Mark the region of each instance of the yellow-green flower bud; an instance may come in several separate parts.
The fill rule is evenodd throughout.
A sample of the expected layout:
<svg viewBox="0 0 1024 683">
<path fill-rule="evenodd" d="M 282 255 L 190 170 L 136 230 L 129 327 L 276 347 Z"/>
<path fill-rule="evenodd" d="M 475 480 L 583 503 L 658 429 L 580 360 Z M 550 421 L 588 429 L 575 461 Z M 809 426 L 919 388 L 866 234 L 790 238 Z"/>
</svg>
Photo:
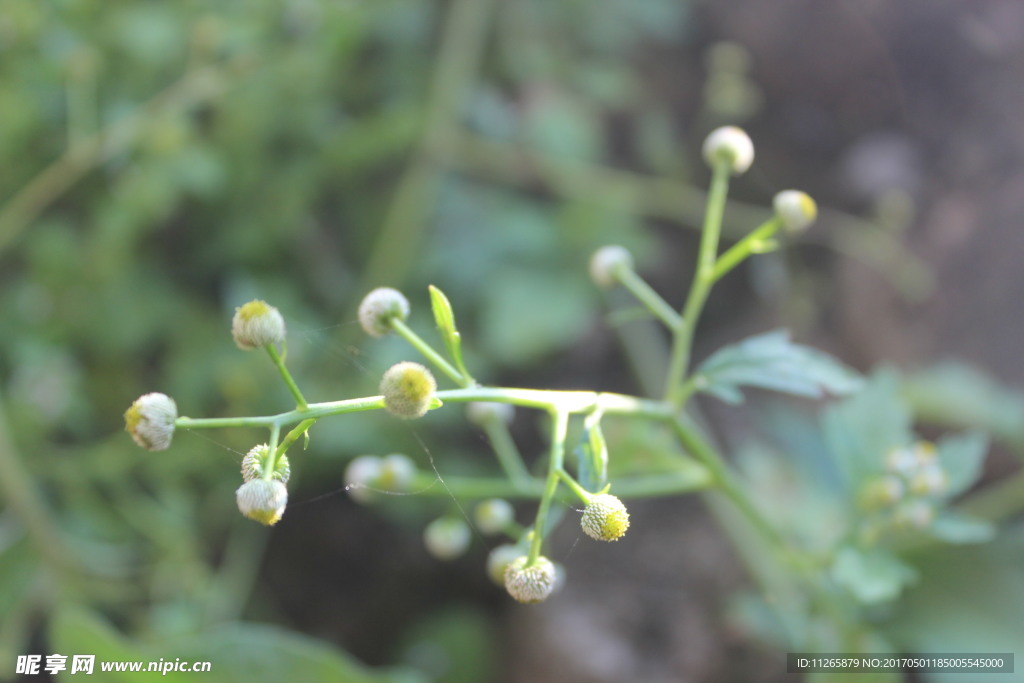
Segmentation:
<svg viewBox="0 0 1024 683">
<path fill-rule="evenodd" d="M 345 471 L 346 490 L 352 499 L 362 503 L 370 503 L 374 498 L 374 489 L 381 478 L 382 464 L 381 458 L 371 455 L 364 455 L 353 459 L 348 465 Z"/>
<path fill-rule="evenodd" d="M 736 126 L 725 126 L 712 131 L 705 140 L 702 151 L 705 160 L 713 169 L 720 163 L 727 163 L 732 174 L 739 175 L 747 171 L 752 164 L 754 157 L 754 148 L 752 142 L 746 132 Z"/>
<path fill-rule="evenodd" d="M 154 392 L 139 397 L 124 414 L 126 429 L 137 444 L 149 450 L 163 450 L 169 447 L 174 433 L 177 410 L 175 402 L 165 394 Z"/>
<path fill-rule="evenodd" d="M 400 454 L 393 454 L 381 458 L 379 474 L 375 483 L 376 487 L 384 491 L 398 493 L 408 492 L 416 475 L 416 468 L 414 464 L 407 456 Z"/>
<path fill-rule="evenodd" d="M 244 481 L 263 478 L 270 450 L 268 444 L 261 444 L 252 448 L 243 458 L 241 464 L 241 470 Z M 290 477 L 290 463 L 286 454 L 281 454 L 274 463 L 274 471 L 272 478 L 277 480 L 286 485 Z"/>
<path fill-rule="evenodd" d="M 236 498 L 239 510 L 246 517 L 271 527 L 279 521 L 285 510 L 287 502 L 287 490 L 284 484 L 276 480 L 254 479 L 243 484 L 236 492 Z"/>
<path fill-rule="evenodd" d="M 624 504 L 616 496 L 609 494 L 598 494 L 591 497 L 590 501 L 585 507 L 581 522 L 581 527 L 586 534 L 595 540 L 610 541 L 615 541 L 622 537 L 629 526 L 629 514 Z"/>
<path fill-rule="evenodd" d="M 405 361 L 392 366 L 384 375 L 380 384 L 380 392 L 383 396 L 387 410 L 400 418 L 411 419 L 422 417 L 427 411 L 437 387 L 435 379 L 428 369 L 421 364 Z"/>
<path fill-rule="evenodd" d="M 358 312 L 360 324 L 364 331 L 371 336 L 378 337 L 386 335 L 392 328 L 392 320 L 397 319 L 404 321 L 409 313 L 409 303 L 405 296 L 398 290 L 386 287 L 381 287 L 373 290 L 365 296 L 360 305 Z"/>
<path fill-rule="evenodd" d="M 237 308 L 232 323 L 232 335 L 236 344 L 240 349 L 249 350 L 277 344 L 283 341 L 285 336 L 285 323 L 279 311 L 274 307 L 261 300 L 253 300 Z"/>
<path fill-rule="evenodd" d="M 474 519 L 479 530 L 484 534 L 490 535 L 500 533 L 514 521 L 514 510 L 511 504 L 503 499 L 495 498 L 483 501 L 477 505 L 474 511 Z"/>
<path fill-rule="evenodd" d="M 610 245 L 601 248 L 594 252 L 589 263 L 589 273 L 592 281 L 598 286 L 605 289 L 610 289 L 618 283 L 618 277 L 617 273 L 621 270 L 633 270 L 633 259 L 631 253 L 624 247 L 616 245 Z"/>
<path fill-rule="evenodd" d="M 505 572 L 508 566 L 515 560 L 523 555 L 523 550 L 518 546 L 510 544 L 504 544 L 495 547 L 488 555 L 486 563 L 487 574 L 495 584 L 504 585 Z"/>
<path fill-rule="evenodd" d="M 463 520 L 454 518 L 442 517 L 431 522 L 424 530 L 424 542 L 427 549 L 435 558 L 442 560 L 451 560 L 463 554 L 468 546 L 471 538 L 470 529 Z"/>
<path fill-rule="evenodd" d="M 796 190 L 785 190 L 776 194 L 773 200 L 773 209 L 784 230 L 792 235 L 803 231 L 815 221 L 817 216 L 817 206 L 814 200 L 806 193 Z"/>
<path fill-rule="evenodd" d="M 873 511 L 891 507 L 904 497 L 905 487 L 902 479 L 892 474 L 887 474 L 876 477 L 865 483 L 860 492 L 859 496 L 862 507 L 866 510 Z"/>
<path fill-rule="evenodd" d="M 912 493 L 919 496 L 937 496 L 945 492 L 948 485 L 948 475 L 938 462 L 933 462 L 921 467 L 909 477 L 909 488 Z"/>
<path fill-rule="evenodd" d="M 509 563 L 505 570 L 504 581 L 507 592 L 516 600 L 522 603 L 535 603 L 543 601 L 553 592 L 556 582 L 556 570 L 552 562 L 543 556 L 539 556 L 532 564 L 527 565 L 528 556 L 521 556 Z"/>
</svg>

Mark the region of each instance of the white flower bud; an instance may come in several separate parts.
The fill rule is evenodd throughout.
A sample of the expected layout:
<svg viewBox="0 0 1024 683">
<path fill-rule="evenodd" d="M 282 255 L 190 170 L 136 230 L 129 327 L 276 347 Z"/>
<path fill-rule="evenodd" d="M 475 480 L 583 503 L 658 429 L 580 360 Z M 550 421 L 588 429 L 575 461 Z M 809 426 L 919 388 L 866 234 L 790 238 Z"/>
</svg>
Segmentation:
<svg viewBox="0 0 1024 683">
<path fill-rule="evenodd" d="M 795 190 L 785 190 L 776 194 L 773 201 L 773 209 L 784 230 L 791 234 L 802 232 L 814 222 L 817 216 L 817 206 L 813 198 L 801 191 Z"/>
<path fill-rule="evenodd" d="M 514 406 L 511 404 L 491 402 L 469 402 L 466 407 L 466 416 L 472 422 L 480 426 L 484 426 L 492 421 L 499 421 L 507 424 L 512 422 L 514 415 Z"/>
<path fill-rule="evenodd" d="M 861 489 L 859 495 L 860 502 L 864 509 L 872 511 L 891 507 L 901 500 L 905 493 L 905 487 L 902 479 L 894 474 L 884 474 L 876 477 L 867 482 Z"/>
<path fill-rule="evenodd" d="M 243 484 L 236 492 L 236 498 L 239 510 L 246 517 L 268 526 L 276 524 L 284 513 L 288 499 L 287 490 L 284 484 L 276 480 L 254 479 Z"/>
<path fill-rule="evenodd" d="M 382 378 L 379 389 L 384 398 L 385 406 L 392 414 L 404 419 L 414 419 L 424 416 L 428 410 L 437 387 L 435 379 L 428 369 L 421 364 L 405 361 L 394 365 L 386 371 Z"/>
<path fill-rule="evenodd" d="M 386 287 L 380 287 L 369 292 L 361 302 L 358 312 L 360 324 L 364 331 L 371 336 L 380 337 L 392 330 L 392 320 L 396 318 L 403 321 L 407 318 L 410 309 L 408 300 L 401 292 L 395 289 Z"/>
<path fill-rule="evenodd" d="M 499 533 L 505 529 L 514 519 L 514 510 L 511 504 L 506 500 L 495 498 L 483 501 L 477 505 L 474 511 L 474 518 L 477 526 L 482 533 L 489 535 Z"/>
<path fill-rule="evenodd" d="M 598 494 L 591 497 L 590 501 L 585 507 L 581 521 L 581 528 L 587 535 L 596 540 L 615 541 L 622 537 L 629 526 L 629 514 L 624 504 L 616 496 L 609 494 Z"/>
<path fill-rule="evenodd" d="M 126 429 L 137 444 L 149 450 L 163 450 L 169 447 L 174 433 L 177 410 L 175 402 L 165 394 L 153 392 L 139 397 L 124 414 Z"/>
<path fill-rule="evenodd" d="M 252 448 L 243 458 L 241 465 L 243 480 L 247 482 L 256 479 L 263 478 L 266 464 L 270 450 L 268 444 L 261 444 Z M 277 480 L 286 485 L 290 477 L 290 463 L 286 454 L 281 454 L 275 462 L 272 478 Z"/>
<path fill-rule="evenodd" d="M 370 503 L 374 498 L 374 491 L 381 476 L 382 466 L 381 458 L 370 455 L 364 455 L 353 459 L 348 465 L 345 471 L 346 490 L 353 499 L 362 503 Z"/>
<path fill-rule="evenodd" d="M 752 164 L 754 157 L 754 148 L 752 142 L 746 132 L 736 126 L 725 126 L 712 131 L 705 140 L 702 151 L 705 161 L 713 168 L 720 163 L 727 163 L 733 175 L 739 175 L 747 171 Z"/>
<path fill-rule="evenodd" d="M 494 547 L 488 555 L 486 563 L 486 568 L 488 576 L 498 585 L 504 585 L 505 572 L 508 566 L 515 560 L 523 555 L 523 549 L 518 546 L 510 544 L 505 544 Z"/>
<path fill-rule="evenodd" d="M 948 484 L 948 475 L 938 462 L 932 462 L 919 468 L 909 479 L 909 488 L 912 493 L 919 496 L 935 496 L 940 495 L 946 491 Z"/>
<path fill-rule="evenodd" d="M 375 486 L 384 491 L 398 493 L 408 492 L 416 475 L 416 466 L 407 456 L 400 454 L 391 454 L 380 459 L 380 467 Z"/>
<path fill-rule="evenodd" d="M 524 555 L 511 562 L 506 568 L 504 579 L 506 590 L 513 598 L 522 603 L 535 603 L 543 601 L 553 592 L 557 579 L 556 570 L 552 562 L 543 556 L 539 556 L 531 565 L 527 566 L 528 557 Z"/>
<path fill-rule="evenodd" d="M 605 289 L 613 288 L 618 282 L 617 273 L 620 269 L 632 270 L 634 265 L 631 253 L 624 247 L 616 245 L 603 246 L 594 252 L 589 263 L 589 272 L 591 280 L 598 286 Z"/>
<path fill-rule="evenodd" d="M 435 558 L 442 560 L 451 560 L 463 554 L 468 546 L 471 536 L 469 527 L 461 519 L 442 517 L 431 522 L 424 530 L 424 542 L 427 549 Z"/>
<path fill-rule="evenodd" d="M 251 350 L 277 344 L 283 341 L 285 336 L 285 323 L 279 311 L 274 307 L 261 300 L 253 300 L 237 308 L 232 323 L 232 335 L 237 346 L 244 350 Z"/>
</svg>

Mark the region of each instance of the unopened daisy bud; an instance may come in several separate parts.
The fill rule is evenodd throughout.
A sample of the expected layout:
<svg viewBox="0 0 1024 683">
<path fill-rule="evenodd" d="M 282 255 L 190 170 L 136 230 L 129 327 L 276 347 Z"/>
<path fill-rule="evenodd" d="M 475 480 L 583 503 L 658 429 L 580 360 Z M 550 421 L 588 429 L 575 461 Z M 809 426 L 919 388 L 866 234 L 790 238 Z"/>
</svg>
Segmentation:
<svg viewBox="0 0 1024 683">
<path fill-rule="evenodd" d="M 346 468 L 344 477 L 346 484 L 346 490 L 351 498 L 359 502 L 366 503 L 371 502 L 374 497 L 373 489 L 377 488 L 377 483 L 380 479 L 382 464 L 380 457 L 369 455 L 364 455 L 353 459 Z"/>
<path fill-rule="evenodd" d="M 910 477 L 909 488 L 912 493 L 919 496 L 937 496 L 945 492 L 948 484 L 948 477 L 946 472 L 936 461 L 921 467 Z"/>
<path fill-rule="evenodd" d="M 516 600 L 522 603 L 535 603 L 543 601 L 553 592 L 556 582 L 556 570 L 552 562 L 543 556 L 539 556 L 532 564 L 527 565 L 528 556 L 520 556 L 509 564 L 505 570 L 504 581 L 507 592 Z"/>
<path fill-rule="evenodd" d="M 507 424 L 511 422 L 514 416 L 514 406 L 510 404 L 491 402 L 469 402 L 466 408 L 466 416 L 472 422 L 480 426 L 484 426 L 493 421 L 499 421 Z"/>
<path fill-rule="evenodd" d="M 615 541 L 622 537 L 629 526 L 629 516 L 626 507 L 616 496 L 609 494 L 598 494 L 591 497 L 590 501 L 585 507 L 581 522 L 581 527 L 586 534 L 596 540 Z"/>
<path fill-rule="evenodd" d="M 935 510 L 932 504 L 927 501 L 918 499 L 907 502 L 896 509 L 892 518 L 892 524 L 898 528 L 922 530 L 931 525 L 935 515 Z"/>
<path fill-rule="evenodd" d="M 391 454 L 380 459 L 380 468 L 376 483 L 377 487 L 385 491 L 400 493 L 409 491 L 416 473 L 416 468 L 414 464 L 407 456 L 400 454 Z"/>
<path fill-rule="evenodd" d="M 165 394 L 153 392 L 139 397 L 124 414 L 126 429 L 137 444 L 149 450 L 163 450 L 169 447 L 174 433 L 177 410 L 175 402 Z"/>
<path fill-rule="evenodd" d="M 786 233 L 795 234 L 803 231 L 813 223 L 817 216 L 817 206 L 814 200 L 806 193 L 796 190 L 785 190 L 776 194 L 773 200 L 773 209 Z"/>
<path fill-rule="evenodd" d="M 482 533 L 490 535 L 503 531 L 514 520 L 514 510 L 511 504 L 505 500 L 496 498 L 484 501 L 478 504 L 474 511 L 474 518 L 477 526 Z"/>
<path fill-rule="evenodd" d="M 285 336 L 285 323 L 278 309 L 261 300 L 253 300 L 237 308 L 232 323 L 232 335 L 236 344 L 240 349 L 249 350 L 277 344 L 283 341 Z"/>
<path fill-rule="evenodd" d="M 364 331 L 371 336 L 378 337 L 386 335 L 392 328 L 392 319 L 398 319 L 404 321 L 409 313 L 409 303 L 405 296 L 398 290 L 386 287 L 380 287 L 369 292 L 361 302 L 358 312 L 360 324 Z"/>
<path fill-rule="evenodd" d="M 263 478 L 267 461 L 269 457 L 270 450 L 268 444 L 261 444 L 252 448 L 243 458 L 240 466 L 244 481 L 248 482 L 254 479 Z M 274 471 L 272 478 L 277 480 L 286 485 L 290 477 L 290 464 L 286 454 L 281 454 L 274 463 Z"/>
<path fill-rule="evenodd" d="M 431 522 L 424 530 L 424 542 L 427 549 L 435 558 L 442 560 L 451 560 L 459 556 L 465 551 L 469 544 L 471 536 L 469 527 L 461 519 L 442 517 Z"/>
<path fill-rule="evenodd" d="M 915 443 L 911 450 L 918 466 L 923 467 L 937 463 L 938 453 L 934 444 L 926 441 L 920 441 Z"/>
<path fill-rule="evenodd" d="M 725 126 L 712 131 L 705 140 L 702 151 L 705 160 L 713 169 L 720 163 L 727 163 L 733 175 L 739 175 L 748 170 L 754 160 L 754 148 L 752 142 L 746 132 L 736 126 Z"/>
<path fill-rule="evenodd" d="M 523 548 L 512 544 L 504 544 L 495 547 L 488 555 L 486 563 L 486 568 L 488 576 L 498 585 L 504 585 L 505 572 L 508 566 L 515 560 L 523 555 Z"/>
<path fill-rule="evenodd" d="M 589 263 L 589 272 L 591 279 L 597 286 L 607 289 L 614 287 L 618 282 L 617 273 L 622 269 L 629 270 L 633 268 L 633 259 L 631 253 L 624 247 L 616 245 L 609 245 L 601 248 L 594 252 Z"/>
<path fill-rule="evenodd" d="M 917 456 L 912 448 L 899 448 L 889 451 L 886 457 L 886 469 L 892 473 L 906 476 L 913 472 L 917 466 Z"/>
<path fill-rule="evenodd" d="M 384 398 L 385 405 L 388 411 L 402 419 L 412 419 L 422 417 L 427 411 L 436 388 L 436 381 L 428 369 L 421 364 L 405 361 L 392 366 L 383 376 L 379 389 Z"/>
<path fill-rule="evenodd" d="M 236 492 L 236 498 L 239 510 L 244 516 L 269 526 L 274 525 L 284 513 L 287 502 L 287 490 L 284 484 L 276 480 L 254 479 L 243 484 Z"/>
<path fill-rule="evenodd" d="M 886 474 L 875 478 L 867 482 L 860 491 L 860 501 L 863 508 L 870 511 L 891 507 L 903 497 L 905 492 L 905 487 L 901 478 L 891 474 Z"/>
</svg>

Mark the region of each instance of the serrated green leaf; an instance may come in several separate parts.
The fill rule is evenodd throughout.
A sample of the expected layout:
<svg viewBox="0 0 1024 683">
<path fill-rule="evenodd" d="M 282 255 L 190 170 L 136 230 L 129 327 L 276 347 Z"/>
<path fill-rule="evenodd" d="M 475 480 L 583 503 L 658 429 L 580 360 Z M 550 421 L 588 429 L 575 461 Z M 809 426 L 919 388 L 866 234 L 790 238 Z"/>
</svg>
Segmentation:
<svg viewBox="0 0 1024 683">
<path fill-rule="evenodd" d="M 963 492 L 972 486 L 981 476 L 983 461 L 988 449 L 988 439 L 984 434 L 974 432 L 942 439 L 937 446 L 937 456 L 948 478 L 947 495 L 951 497 Z"/>
<path fill-rule="evenodd" d="M 867 550 L 845 545 L 836 555 L 831 570 L 832 578 L 849 591 L 851 595 L 863 604 L 876 604 L 889 601 L 899 596 L 903 588 L 917 580 L 917 572 L 888 551 L 876 548 Z"/>
<path fill-rule="evenodd" d="M 449 301 L 442 291 L 433 285 L 429 285 L 429 290 L 433 312 L 436 323 L 449 354 L 458 369 L 464 376 L 468 376 L 464 364 L 461 347 L 461 337 L 456 327 L 453 310 Z"/>
<path fill-rule="evenodd" d="M 910 412 L 899 395 L 898 381 L 895 374 L 884 370 L 875 373 L 858 393 L 827 409 L 822 417 L 823 430 L 829 450 L 843 474 L 848 491 L 856 491 L 870 478 L 884 470 L 887 453 L 894 448 L 900 448 L 914 442 Z"/>
<path fill-rule="evenodd" d="M 987 521 L 950 511 L 944 511 L 938 515 L 927 530 L 933 537 L 951 544 L 964 544 L 983 543 L 993 539 L 996 531 L 994 525 Z"/>
<path fill-rule="evenodd" d="M 581 486 L 591 492 L 598 491 L 604 487 L 607 482 L 608 448 L 600 424 L 600 416 L 597 412 L 587 417 L 584 426 L 584 430 L 580 445 L 577 449 L 578 465 L 578 480 Z"/>
<path fill-rule="evenodd" d="M 742 402 L 741 386 L 756 387 L 801 396 L 820 398 L 827 394 L 844 395 L 855 391 L 863 384 L 859 375 L 828 355 L 814 349 L 791 342 L 788 331 L 778 330 L 749 338 L 737 344 L 723 348 L 706 360 L 695 373 L 693 381 L 698 390 L 713 395 L 726 402 L 737 404 Z"/>
</svg>

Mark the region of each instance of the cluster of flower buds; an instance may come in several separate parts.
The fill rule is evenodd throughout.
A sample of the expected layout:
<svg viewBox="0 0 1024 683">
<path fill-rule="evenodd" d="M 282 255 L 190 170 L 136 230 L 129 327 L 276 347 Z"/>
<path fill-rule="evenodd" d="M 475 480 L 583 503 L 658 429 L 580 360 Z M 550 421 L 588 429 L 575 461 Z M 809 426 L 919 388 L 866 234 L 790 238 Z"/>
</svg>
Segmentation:
<svg viewBox="0 0 1024 683">
<path fill-rule="evenodd" d="M 346 490 L 352 499 L 362 503 L 372 503 L 379 494 L 407 493 L 411 488 L 416 475 L 416 466 L 410 458 L 401 454 L 393 454 L 385 456 L 364 455 L 354 458 L 346 468 L 344 476 Z"/>
<path fill-rule="evenodd" d="M 918 442 L 911 446 L 890 451 L 886 459 L 885 471 L 864 484 L 860 491 L 859 502 L 862 508 L 871 515 L 869 528 L 879 533 L 887 528 L 898 530 L 905 529 L 926 529 L 935 517 L 938 499 L 948 490 L 948 476 L 939 460 L 935 447 L 929 442 Z"/>
</svg>

